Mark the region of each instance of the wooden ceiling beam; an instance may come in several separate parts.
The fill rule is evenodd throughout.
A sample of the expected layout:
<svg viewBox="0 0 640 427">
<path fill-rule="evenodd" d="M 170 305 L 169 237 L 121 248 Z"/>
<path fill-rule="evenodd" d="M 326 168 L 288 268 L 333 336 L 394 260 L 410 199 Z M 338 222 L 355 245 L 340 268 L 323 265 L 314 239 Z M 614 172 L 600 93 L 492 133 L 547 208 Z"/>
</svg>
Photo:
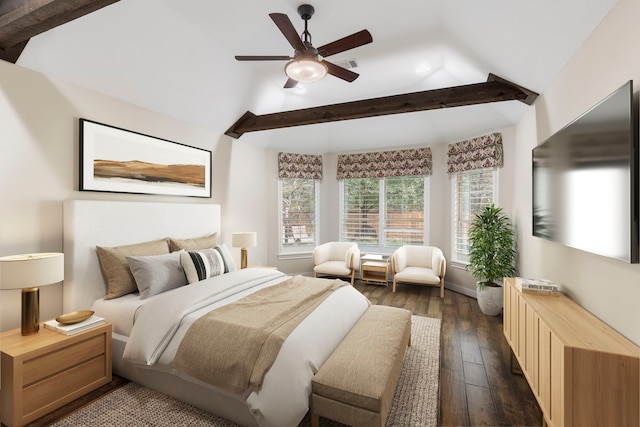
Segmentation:
<svg viewBox="0 0 640 427">
<path fill-rule="evenodd" d="M 486 82 L 377 98 L 275 113 L 260 115 L 256 115 L 248 111 L 235 122 L 224 134 L 237 139 L 247 132 L 267 130 L 297 126 L 386 115 L 478 104 L 515 100 L 532 105 L 538 94 L 490 73 Z"/>
<path fill-rule="evenodd" d="M 0 5 L 0 58 L 15 63 L 30 38 L 63 24 L 107 6 L 120 0 L 1 0 Z"/>
</svg>

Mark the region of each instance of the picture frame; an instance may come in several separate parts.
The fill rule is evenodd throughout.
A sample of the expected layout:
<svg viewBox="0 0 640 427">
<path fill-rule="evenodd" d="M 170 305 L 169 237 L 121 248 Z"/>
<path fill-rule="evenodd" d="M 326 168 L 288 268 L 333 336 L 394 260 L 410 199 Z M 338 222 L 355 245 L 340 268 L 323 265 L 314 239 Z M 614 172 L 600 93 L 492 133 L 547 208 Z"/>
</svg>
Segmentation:
<svg viewBox="0 0 640 427">
<path fill-rule="evenodd" d="M 207 198 L 212 197 L 211 178 L 212 151 L 198 148 L 81 118 L 79 122 L 79 191 L 89 191 L 198 197 Z"/>
</svg>

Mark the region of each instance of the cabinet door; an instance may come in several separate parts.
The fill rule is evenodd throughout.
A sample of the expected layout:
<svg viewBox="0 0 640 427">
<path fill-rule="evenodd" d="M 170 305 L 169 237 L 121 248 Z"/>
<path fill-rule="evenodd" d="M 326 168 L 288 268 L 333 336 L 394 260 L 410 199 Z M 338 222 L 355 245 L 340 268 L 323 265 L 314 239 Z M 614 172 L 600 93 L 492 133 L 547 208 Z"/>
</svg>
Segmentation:
<svg viewBox="0 0 640 427">
<path fill-rule="evenodd" d="M 538 367 L 539 377 L 539 400 L 543 414 L 549 425 L 554 425 L 551 421 L 551 331 L 543 321 L 539 321 L 539 362 Z"/>
<path fill-rule="evenodd" d="M 510 313 L 510 340 L 512 349 L 515 355 L 519 357 L 518 350 L 518 292 L 512 291 L 510 295 L 510 306 L 511 304 Z"/>
<path fill-rule="evenodd" d="M 517 353 L 522 367 L 525 368 L 526 362 L 526 319 L 527 305 L 522 295 L 518 293 L 517 295 L 518 307 L 518 347 Z"/>
<path fill-rule="evenodd" d="M 526 342 L 525 371 L 529 380 L 530 385 L 536 397 L 540 397 L 539 384 L 539 339 L 540 335 L 539 330 L 539 317 L 530 306 L 526 306 Z"/>
<path fill-rule="evenodd" d="M 566 420 L 564 411 L 565 395 L 564 367 L 566 366 L 565 359 L 565 348 L 561 341 L 553 334 L 551 334 L 551 382 L 550 386 L 551 394 L 551 413 L 550 417 L 553 426 L 558 426 L 571 425 L 570 420 Z"/>
<path fill-rule="evenodd" d="M 512 291 L 513 293 L 513 288 L 511 285 L 509 280 L 505 280 L 505 283 L 503 295 L 503 332 L 506 339 L 508 343 L 512 346 L 511 333 L 511 304 L 510 300 Z"/>
</svg>

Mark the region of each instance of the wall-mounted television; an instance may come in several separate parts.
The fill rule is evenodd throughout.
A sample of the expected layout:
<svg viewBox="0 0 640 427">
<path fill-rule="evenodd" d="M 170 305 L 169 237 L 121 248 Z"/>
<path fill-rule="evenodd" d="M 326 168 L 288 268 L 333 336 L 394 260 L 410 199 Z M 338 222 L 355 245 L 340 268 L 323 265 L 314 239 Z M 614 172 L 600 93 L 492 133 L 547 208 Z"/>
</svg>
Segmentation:
<svg viewBox="0 0 640 427">
<path fill-rule="evenodd" d="M 533 235 L 582 250 L 631 263 L 638 263 L 640 254 L 639 218 L 640 180 L 637 109 L 634 102 L 632 81 L 628 81 L 606 98 L 532 150 L 533 168 Z"/>
</svg>

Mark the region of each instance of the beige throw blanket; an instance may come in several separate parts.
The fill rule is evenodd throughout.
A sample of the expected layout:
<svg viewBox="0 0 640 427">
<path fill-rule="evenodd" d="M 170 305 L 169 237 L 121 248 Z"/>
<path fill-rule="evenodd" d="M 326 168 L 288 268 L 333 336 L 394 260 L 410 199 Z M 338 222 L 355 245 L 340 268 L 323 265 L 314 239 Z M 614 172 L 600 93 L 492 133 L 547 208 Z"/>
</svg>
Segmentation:
<svg viewBox="0 0 640 427">
<path fill-rule="evenodd" d="M 330 280 L 296 276 L 279 284 L 258 291 L 238 301 L 212 311 L 194 322 L 181 342 L 172 365 L 177 369 L 207 382 L 239 394 L 248 390 L 257 391 L 260 387 L 264 376 L 273 363 L 285 339 L 306 316 L 335 290 L 347 284 L 340 280 Z"/>
</svg>

